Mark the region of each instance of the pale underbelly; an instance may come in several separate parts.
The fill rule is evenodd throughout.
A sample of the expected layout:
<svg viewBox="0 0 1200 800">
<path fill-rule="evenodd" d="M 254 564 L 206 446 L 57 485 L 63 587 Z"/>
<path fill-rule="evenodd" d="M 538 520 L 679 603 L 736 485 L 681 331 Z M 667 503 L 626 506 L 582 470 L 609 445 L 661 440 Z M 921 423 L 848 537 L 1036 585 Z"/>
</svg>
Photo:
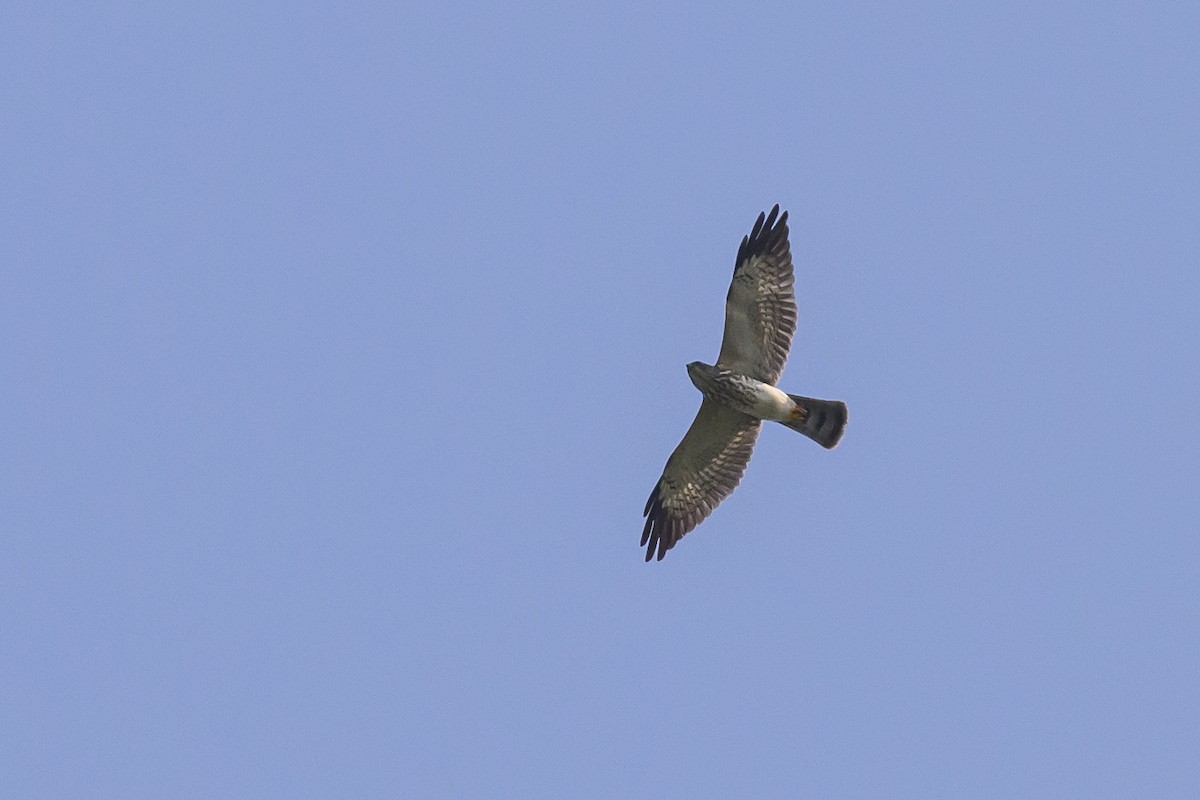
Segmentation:
<svg viewBox="0 0 1200 800">
<path fill-rule="evenodd" d="M 787 394 L 775 387 L 759 381 L 743 377 L 732 386 L 728 386 L 729 392 L 715 392 L 718 396 L 713 398 L 742 412 L 761 419 L 781 421 L 788 419 L 793 404 Z"/>
</svg>

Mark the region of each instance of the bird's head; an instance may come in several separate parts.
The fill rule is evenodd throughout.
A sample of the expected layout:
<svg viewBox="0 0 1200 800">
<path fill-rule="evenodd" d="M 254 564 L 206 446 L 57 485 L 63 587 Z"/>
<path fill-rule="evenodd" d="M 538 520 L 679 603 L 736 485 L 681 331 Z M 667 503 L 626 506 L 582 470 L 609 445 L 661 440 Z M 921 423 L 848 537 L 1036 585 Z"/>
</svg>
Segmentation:
<svg viewBox="0 0 1200 800">
<path fill-rule="evenodd" d="M 693 383 L 699 389 L 703 390 L 711 381 L 718 371 L 716 367 L 697 361 L 687 364 L 687 369 L 689 376 Z"/>
</svg>

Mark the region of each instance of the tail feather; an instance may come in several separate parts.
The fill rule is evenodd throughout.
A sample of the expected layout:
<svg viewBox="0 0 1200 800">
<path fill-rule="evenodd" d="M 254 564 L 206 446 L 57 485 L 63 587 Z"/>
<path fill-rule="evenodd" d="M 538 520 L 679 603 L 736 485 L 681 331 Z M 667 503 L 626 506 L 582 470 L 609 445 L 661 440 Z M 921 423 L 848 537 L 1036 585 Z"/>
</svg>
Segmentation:
<svg viewBox="0 0 1200 800">
<path fill-rule="evenodd" d="M 848 419 L 848 410 L 846 404 L 840 401 L 830 401 L 794 395 L 788 395 L 796 405 L 789 420 L 782 423 L 786 426 L 805 435 L 827 449 L 835 447 L 843 435 Z"/>
</svg>

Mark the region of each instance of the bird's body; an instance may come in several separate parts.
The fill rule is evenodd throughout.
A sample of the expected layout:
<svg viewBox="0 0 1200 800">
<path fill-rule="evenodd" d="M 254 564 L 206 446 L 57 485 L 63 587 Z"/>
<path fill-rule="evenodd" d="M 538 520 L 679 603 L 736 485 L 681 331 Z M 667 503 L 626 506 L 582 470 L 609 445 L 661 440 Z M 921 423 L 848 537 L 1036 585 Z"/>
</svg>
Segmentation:
<svg viewBox="0 0 1200 800">
<path fill-rule="evenodd" d="M 786 393 L 772 385 L 732 371 L 698 362 L 693 362 L 687 365 L 689 376 L 696 387 L 709 399 L 724 406 L 761 420 L 786 421 L 796 405 Z"/>
<path fill-rule="evenodd" d="M 687 366 L 690 379 L 705 397 L 696 418 L 669 460 L 646 505 L 642 545 L 648 547 L 645 560 L 660 559 L 736 488 L 743 475 L 763 421 L 775 421 L 801 433 L 829 449 L 838 444 L 848 418 L 845 403 L 787 394 L 775 386 L 787 358 L 796 321 L 793 269 L 788 238 L 787 213 L 780 214 L 777 204 L 768 215 L 760 214 L 751 234 L 742 240 L 727 300 L 725 330 L 716 366 L 694 361 Z"/>
</svg>

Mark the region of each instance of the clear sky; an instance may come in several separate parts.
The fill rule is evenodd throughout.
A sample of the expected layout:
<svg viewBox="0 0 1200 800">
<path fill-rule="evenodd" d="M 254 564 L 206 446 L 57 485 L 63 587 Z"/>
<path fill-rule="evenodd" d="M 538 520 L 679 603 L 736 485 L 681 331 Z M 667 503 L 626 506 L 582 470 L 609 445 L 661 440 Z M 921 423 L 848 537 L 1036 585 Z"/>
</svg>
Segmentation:
<svg viewBox="0 0 1200 800">
<path fill-rule="evenodd" d="M 1186 798 L 1200 795 L 1200 5 L 1188 2 L 680 4 L 115 3 L 10 7 L 0 28 L 0 378 L 3 555 L 0 559 L 0 780 L 12 798 L 732 798 Z M 757 214 L 778 201 L 790 212 L 800 316 L 784 389 L 848 402 L 848 434 L 832 453 L 775 424 L 765 429 L 742 487 L 660 563 L 645 564 L 638 543 L 643 503 L 699 403 L 683 364 L 715 360 L 734 252 Z"/>
</svg>

